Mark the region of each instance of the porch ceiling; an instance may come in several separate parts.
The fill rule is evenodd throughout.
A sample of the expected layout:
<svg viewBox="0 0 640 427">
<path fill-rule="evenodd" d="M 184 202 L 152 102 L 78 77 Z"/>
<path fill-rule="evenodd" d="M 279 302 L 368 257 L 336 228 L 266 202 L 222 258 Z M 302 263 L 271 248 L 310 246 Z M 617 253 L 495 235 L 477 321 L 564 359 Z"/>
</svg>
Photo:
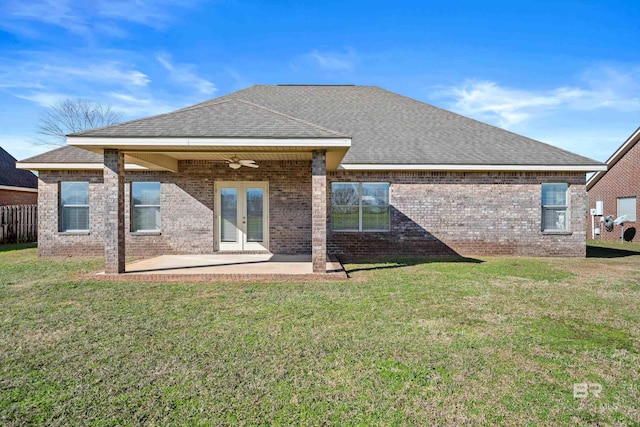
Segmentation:
<svg viewBox="0 0 640 427">
<path fill-rule="evenodd" d="M 68 137 L 68 144 L 100 154 L 106 149 L 118 149 L 124 152 L 126 162 L 151 170 L 161 170 L 178 171 L 178 160 L 205 160 L 222 161 L 231 157 L 261 161 L 292 161 L 296 160 L 311 161 L 313 150 L 326 150 L 327 170 L 336 170 L 340 164 L 351 144 L 351 140 L 347 138 L 272 139 L 245 139 L 237 140 L 226 138 L 204 139 L 177 138 L 172 140 L 167 138 L 158 139 L 108 138 L 76 138 Z"/>
</svg>

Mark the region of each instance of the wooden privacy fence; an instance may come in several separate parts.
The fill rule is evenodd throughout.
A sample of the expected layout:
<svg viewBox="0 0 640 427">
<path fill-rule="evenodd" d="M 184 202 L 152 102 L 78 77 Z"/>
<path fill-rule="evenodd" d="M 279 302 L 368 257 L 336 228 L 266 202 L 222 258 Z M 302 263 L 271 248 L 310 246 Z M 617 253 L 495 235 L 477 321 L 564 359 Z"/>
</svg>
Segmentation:
<svg viewBox="0 0 640 427">
<path fill-rule="evenodd" d="M 13 205 L 11 206 L 0 206 L 0 244 L 9 243 L 14 243 L 37 242 L 37 205 Z"/>
</svg>

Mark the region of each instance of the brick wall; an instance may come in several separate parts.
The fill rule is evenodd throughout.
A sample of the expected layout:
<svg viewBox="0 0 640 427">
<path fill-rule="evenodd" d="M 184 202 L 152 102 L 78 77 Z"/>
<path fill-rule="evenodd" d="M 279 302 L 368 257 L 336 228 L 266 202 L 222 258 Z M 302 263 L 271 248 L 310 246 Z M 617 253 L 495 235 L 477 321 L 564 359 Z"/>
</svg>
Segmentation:
<svg viewBox="0 0 640 427">
<path fill-rule="evenodd" d="M 0 206 L 15 205 L 26 205 L 37 204 L 38 197 L 38 193 L 36 192 L 16 191 L 12 190 L 0 189 Z"/>
<path fill-rule="evenodd" d="M 605 216 L 609 215 L 618 216 L 617 201 L 618 197 L 636 197 L 636 216 L 640 215 L 640 144 L 636 143 L 616 164 L 612 166 L 598 182 L 588 191 L 589 209 L 596 207 L 596 201 L 603 201 L 603 212 Z M 614 226 L 613 232 L 608 232 L 597 222 L 595 227 L 601 227 L 601 235 L 595 239 L 612 240 L 620 240 L 622 230 L 620 226 Z M 634 232 L 640 224 L 636 221 L 624 223 L 628 238 L 632 235 L 631 228 Z M 590 215 L 587 222 L 588 237 L 591 238 L 591 220 Z M 640 242 L 640 235 L 636 232 L 631 241 Z"/>
<path fill-rule="evenodd" d="M 338 171 L 328 173 L 328 199 L 330 200 L 331 182 L 359 181 L 364 182 L 390 182 L 391 231 L 383 233 L 329 232 L 328 251 L 348 259 L 410 255 L 429 255 L 458 254 L 467 256 L 480 255 L 585 256 L 585 174 L 537 173 L 376 172 L 364 172 L 358 173 Z M 541 232 L 541 182 L 564 182 L 569 184 L 570 210 L 569 234 L 545 233 Z"/>
<path fill-rule="evenodd" d="M 327 251 L 348 258 L 367 258 L 403 255 L 437 255 L 458 253 L 464 255 L 492 255 L 585 256 L 585 194 L 583 174 L 529 173 L 373 172 L 356 172 L 335 171 L 327 173 Z M 126 181 L 161 181 L 161 234 L 137 235 L 129 232 L 129 184 L 125 188 L 126 253 L 130 256 L 182 253 L 211 253 L 215 250 L 214 227 L 214 182 L 219 180 L 230 181 L 269 181 L 269 218 L 270 250 L 274 253 L 311 253 L 311 162 L 260 162 L 259 169 L 245 168 L 234 170 L 219 162 L 201 161 L 179 161 L 179 172 L 127 172 Z M 102 255 L 104 250 L 102 171 L 41 171 L 40 176 L 39 224 L 40 230 L 39 249 L 40 255 Z M 337 233 L 330 230 L 331 181 L 391 182 L 390 196 L 392 218 L 391 233 Z M 78 235 L 58 233 L 58 181 L 90 180 L 90 233 Z M 541 182 L 565 182 L 570 184 L 570 234 L 546 234 L 541 232 Z"/>
<path fill-rule="evenodd" d="M 139 181 L 161 181 L 161 233 L 142 234 L 129 232 L 130 222 L 130 185 L 125 185 L 126 256 L 148 256 L 162 254 L 212 253 L 215 249 L 214 232 L 214 182 L 222 180 L 229 181 L 269 181 L 270 250 L 274 253 L 291 254 L 311 252 L 311 163 L 302 161 L 278 162 L 261 161 L 258 169 L 244 167 L 234 171 L 221 162 L 199 161 L 179 161 L 179 172 L 126 172 L 126 182 Z M 92 255 L 104 255 L 104 210 L 103 171 L 41 171 L 39 178 L 40 199 L 39 226 L 40 233 L 39 252 L 42 256 Z M 58 233 L 58 185 L 59 181 L 90 181 L 90 233 Z"/>
</svg>

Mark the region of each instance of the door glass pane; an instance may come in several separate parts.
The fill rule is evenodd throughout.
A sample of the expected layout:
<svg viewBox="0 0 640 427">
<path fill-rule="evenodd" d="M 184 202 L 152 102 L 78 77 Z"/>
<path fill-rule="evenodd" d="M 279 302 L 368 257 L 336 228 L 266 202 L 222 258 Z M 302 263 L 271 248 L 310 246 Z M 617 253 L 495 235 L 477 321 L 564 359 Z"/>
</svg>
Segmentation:
<svg viewBox="0 0 640 427">
<path fill-rule="evenodd" d="M 247 232 L 246 237 L 248 242 L 259 242 L 263 241 L 263 189 L 246 189 L 246 210 Z"/>
<path fill-rule="evenodd" d="M 237 212 L 238 198 L 237 189 L 233 188 L 223 188 L 221 191 L 221 242 L 237 242 L 238 237 L 237 220 Z"/>
</svg>

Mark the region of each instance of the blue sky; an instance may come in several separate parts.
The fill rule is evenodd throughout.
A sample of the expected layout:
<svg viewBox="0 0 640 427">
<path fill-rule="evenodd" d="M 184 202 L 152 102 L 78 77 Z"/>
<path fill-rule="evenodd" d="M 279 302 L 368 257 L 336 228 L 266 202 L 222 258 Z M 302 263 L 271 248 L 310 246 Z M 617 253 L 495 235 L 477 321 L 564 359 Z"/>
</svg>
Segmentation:
<svg viewBox="0 0 640 427">
<path fill-rule="evenodd" d="M 0 145 L 20 160 L 52 148 L 34 144 L 37 119 L 50 104 L 68 98 L 86 98 L 112 105 L 129 119 L 166 112 L 256 84 L 299 83 L 376 85 L 602 161 L 604 161 L 640 124 L 640 1 L 421 1 L 417 2 L 319 1 L 92 0 L 2 0 L 0 10 Z"/>
</svg>

